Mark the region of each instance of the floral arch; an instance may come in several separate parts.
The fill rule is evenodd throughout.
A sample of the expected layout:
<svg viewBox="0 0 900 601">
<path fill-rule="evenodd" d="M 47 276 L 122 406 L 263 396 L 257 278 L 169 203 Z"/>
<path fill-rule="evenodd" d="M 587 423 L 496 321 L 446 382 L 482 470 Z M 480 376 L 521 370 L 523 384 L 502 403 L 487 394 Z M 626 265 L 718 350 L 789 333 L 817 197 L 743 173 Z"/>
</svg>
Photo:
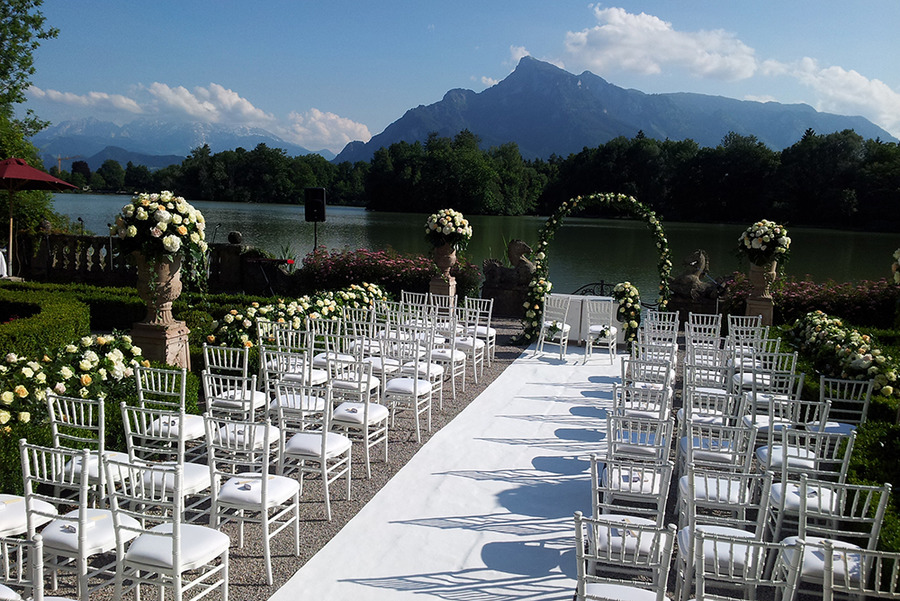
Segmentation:
<svg viewBox="0 0 900 601">
<path fill-rule="evenodd" d="M 543 311 L 543 297 L 551 290 L 551 284 L 547 277 L 548 273 L 547 258 L 549 245 L 564 218 L 588 206 L 599 205 L 614 206 L 628 211 L 634 218 L 643 220 L 653 236 L 659 253 L 658 267 L 659 273 L 659 307 L 665 308 L 669 298 L 669 281 L 672 265 L 666 236 L 661 222 L 654 212 L 633 197 L 624 194 L 606 193 L 597 193 L 587 196 L 579 196 L 563 202 L 549 218 L 539 233 L 539 238 L 533 257 L 535 269 L 529 288 L 523 336 L 526 341 L 536 339 L 540 329 L 540 316 Z"/>
</svg>

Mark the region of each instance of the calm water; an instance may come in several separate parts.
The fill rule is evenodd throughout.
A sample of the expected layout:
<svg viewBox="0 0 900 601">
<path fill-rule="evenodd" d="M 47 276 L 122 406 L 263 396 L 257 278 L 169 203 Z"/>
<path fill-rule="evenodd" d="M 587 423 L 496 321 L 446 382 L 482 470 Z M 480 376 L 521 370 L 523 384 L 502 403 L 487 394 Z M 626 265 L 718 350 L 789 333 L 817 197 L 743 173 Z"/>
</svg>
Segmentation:
<svg viewBox="0 0 900 601">
<path fill-rule="evenodd" d="M 608 282 L 633 281 L 649 301 L 657 296 L 656 250 L 643 224 L 639 222 L 571 217 L 558 231 L 551 245 L 550 276 L 556 292 L 571 292 L 583 284 L 603 280 Z M 899 235 L 791 228 L 792 256 L 787 273 L 797 276 L 807 274 L 816 281 L 849 281 L 889 277 L 893 251 L 900 245 Z M 191 201 L 207 218 L 207 241 L 224 242 L 229 231 L 241 231 L 245 244 L 253 245 L 276 255 L 301 258 L 314 247 L 314 224 L 305 222 L 302 206 L 262 205 Z M 328 206 L 326 222 L 318 224 L 318 243 L 332 249 L 370 248 L 425 253 L 429 250 L 423 236 L 426 214 L 368 212 L 359 208 Z M 735 225 L 665 223 L 676 273 L 681 272 L 681 262 L 693 249 L 704 248 L 710 257 L 713 278 L 743 268 L 732 252 L 743 227 Z M 504 258 L 507 241 L 518 237 L 533 245 L 545 219 L 540 217 L 470 216 L 475 234 L 465 255 L 479 266 L 486 257 Z M 74 219 L 82 217 L 86 229 L 100 235 L 107 233 L 107 226 L 128 200 L 126 196 L 56 194 L 55 210 Z"/>
</svg>

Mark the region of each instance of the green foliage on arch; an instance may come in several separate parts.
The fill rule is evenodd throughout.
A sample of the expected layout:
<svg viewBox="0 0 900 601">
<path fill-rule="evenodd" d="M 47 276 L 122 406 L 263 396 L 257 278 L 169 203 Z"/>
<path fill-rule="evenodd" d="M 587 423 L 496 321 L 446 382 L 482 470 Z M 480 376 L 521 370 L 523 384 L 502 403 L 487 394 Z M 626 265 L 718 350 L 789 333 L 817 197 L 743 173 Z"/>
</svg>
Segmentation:
<svg viewBox="0 0 900 601">
<path fill-rule="evenodd" d="M 528 341 L 536 339 L 540 331 L 541 316 L 543 312 L 543 297 L 551 291 L 552 285 L 548 278 L 548 255 L 549 245 L 564 218 L 589 206 L 602 205 L 615 207 L 626 210 L 636 219 L 643 220 L 652 234 L 659 253 L 658 267 L 660 280 L 659 287 L 659 307 L 664 310 L 669 298 L 669 279 L 672 266 L 667 239 L 661 222 L 656 213 L 630 195 L 612 193 L 597 193 L 587 196 L 580 196 L 564 201 L 548 219 L 539 234 L 539 239 L 533 255 L 535 270 L 530 284 L 524 324 L 523 340 Z"/>
</svg>

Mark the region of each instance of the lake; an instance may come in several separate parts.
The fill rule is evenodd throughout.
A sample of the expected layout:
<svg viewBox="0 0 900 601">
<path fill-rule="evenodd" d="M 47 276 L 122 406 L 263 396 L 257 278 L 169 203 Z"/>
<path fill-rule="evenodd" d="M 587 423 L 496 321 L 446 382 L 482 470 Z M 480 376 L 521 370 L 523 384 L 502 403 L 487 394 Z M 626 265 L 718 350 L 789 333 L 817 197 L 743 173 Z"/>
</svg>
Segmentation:
<svg viewBox="0 0 900 601">
<path fill-rule="evenodd" d="M 368 212 L 361 208 L 328 206 L 325 222 L 317 225 L 305 222 L 303 206 L 190 201 L 206 216 L 208 242 L 225 242 L 229 231 L 241 231 L 245 244 L 256 246 L 278 257 L 300 259 L 313 249 L 316 232 L 319 245 L 334 249 L 393 249 L 405 253 L 426 253 L 430 249 L 424 239 L 424 224 L 428 214 Z M 550 277 L 556 292 L 572 292 L 581 285 L 602 280 L 613 283 L 628 280 L 636 284 L 647 302 L 655 299 L 658 282 L 656 249 L 643 222 L 571 217 L 561 226 L 550 246 Z M 892 252 L 900 245 L 900 235 L 791 227 L 792 257 L 786 273 L 799 277 L 807 275 L 815 281 L 851 281 L 891 277 Z M 673 274 L 680 274 L 682 260 L 697 247 L 710 254 L 710 275 L 716 277 L 747 268 L 732 254 L 745 225 L 665 223 L 674 265 Z M 468 216 L 475 234 L 464 256 L 479 266 L 486 257 L 504 258 L 507 241 L 518 237 L 533 245 L 546 217 Z M 102 236 L 122 206 L 130 200 L 127 196 L 54 194 L 54 209 L 74 220 L 82 217 L 85 229 Z"/>
</svg>

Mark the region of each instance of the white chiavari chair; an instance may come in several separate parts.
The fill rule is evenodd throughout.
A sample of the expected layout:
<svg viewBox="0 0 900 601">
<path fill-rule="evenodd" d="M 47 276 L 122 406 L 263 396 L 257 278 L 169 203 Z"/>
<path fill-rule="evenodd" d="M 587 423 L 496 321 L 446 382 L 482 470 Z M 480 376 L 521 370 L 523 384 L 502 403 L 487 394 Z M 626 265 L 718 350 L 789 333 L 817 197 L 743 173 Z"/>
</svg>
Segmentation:
<svg viewBox="0 0 900 601">
<path fill-rule="evenodd" d="M 549 294 L 544 296 L 542 321 L 537 343 L 537 353 L 543 354 L 545 344 L 558 344 L 560 360 L 564 360 L 571 326 L 568 322 L 568 314 L 570 306 L 570 297 Z"/>
</svg>

